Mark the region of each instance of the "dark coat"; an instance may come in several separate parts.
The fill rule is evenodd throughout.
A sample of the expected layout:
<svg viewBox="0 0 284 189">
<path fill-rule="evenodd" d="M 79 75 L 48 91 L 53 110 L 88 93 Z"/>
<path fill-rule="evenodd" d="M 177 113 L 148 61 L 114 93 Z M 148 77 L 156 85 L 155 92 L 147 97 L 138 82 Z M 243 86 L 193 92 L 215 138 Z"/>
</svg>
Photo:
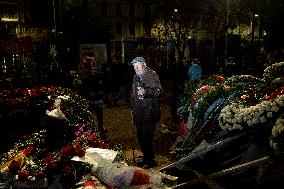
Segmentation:
<svg viewBox="0 0 284 189">
<path fill-rule="evenodd" d="M 90 101 L 96 101 L 103 100 L 103 80 L 101 76 L 102 75 L 96 74 L 94 75 L 90 75 L 83 79 L 82 84 L 82 93 L 83 97 Z"/>
<path fill-rule="evenodd" d="M 133 120 L 135 122 L 146 122 L 157 123 L 159 120 L 161 115 L 160 104 L 160 98 L 162 93 L 162 89 L 160 81 L 158 76 L 155 71 L 151 70 L 150 68 L 146 67 L 145 71 L 141 79 L 137 74 L 134 75 L 133 80 L 131 98 L 131 104 L 132 108 Z M 145 89 L 145 93 L 143 97 L 143 99 L 139 99 L 137 92 L 137 87 L 140 86 L 144 88 Z"/>
</svg>

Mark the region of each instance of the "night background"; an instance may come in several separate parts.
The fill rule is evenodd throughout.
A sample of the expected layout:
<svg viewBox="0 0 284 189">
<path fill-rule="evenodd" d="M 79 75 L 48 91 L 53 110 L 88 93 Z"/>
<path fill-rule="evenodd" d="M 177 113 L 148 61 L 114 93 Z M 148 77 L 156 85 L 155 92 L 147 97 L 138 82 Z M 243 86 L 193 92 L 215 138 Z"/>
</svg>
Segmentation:
<svg viewBox="0 0 284 189">
<path fill-rule="evenodd" d="M 116 188 L 141 188 L 145 187 L 154 188 L 253 188 L 257 189 L 276 188 L 283 184 L 284 84 L 284 1 L 280 0 L 0 0 L 0 175 L 0 188 L 51 188 Z M 148 66 L 158 74 L 164 91 L 161 101 L 162 115 L 156 129 L 155 146 L 157 165 L 152 173 L 147 169 L 138 169 L 137 164 L 141 158 L 141 152 L 135 134 L 131 116 L 130 95 L 134 70 L 130 62 L 137 56 L 144 56 Z M 102 79 L 104 108 L 104 125 L 108 131 L 105 135 L 99 131 L 96 118 L 89 110 L 82 89 L 83 82 L 95 65 Z M 91 170 L 93 163 L 70 160 L 75 156 L 82 157 L 95 154 L 87 151 L 91 148 L 109 149 L 118 152 L 118 158 L 129 165 L 122 174 L 113 163 L 102 161 L 101 169 Z M 193 62 L 197 62 L 202 70 L 201 79 L 196 82 L 189 78 L 189 70 Z M 105 177 L 105 172 L 110 174 L 107 181 Z M 54 118 L 52 112 L 60 117 Z M 160 177 L 164 180 L 152 180 Z M 127 180 L 130 174 L 132 180 Z"/>
</svg>

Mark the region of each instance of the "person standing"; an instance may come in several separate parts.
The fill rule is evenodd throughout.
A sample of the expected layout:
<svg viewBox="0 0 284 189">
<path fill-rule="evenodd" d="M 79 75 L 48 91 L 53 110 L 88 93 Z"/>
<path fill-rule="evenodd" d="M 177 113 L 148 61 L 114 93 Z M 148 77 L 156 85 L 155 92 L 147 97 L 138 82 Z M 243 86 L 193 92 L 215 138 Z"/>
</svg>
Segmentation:
<svg viewBox="0 0 284 189">
<path fill-rule="evenodd" d="M 133 121 L 136 127 L 138 140 L 141 150 L 143 154 L 143 161 L 137 166 L 143 166 L 144 168 L 148 168 L 155 167 L 156 163 L 154 155 L 154 137 L 155 133 L 156 125 L 160 119 L 161 114 L 160 105 L 160 99 L 162 92 L 162 87 L 158 76 L 155 71 L 154 71 L 148 67 L 143 57 L 137 57 L 132 60 L 131 64 L 133 65 L 135 72 L 132 83 L 131 102 L 132 113 Z"/>
<path fill-rule="evenodd" d="M 90 69 L 90 73 L 87 77 L 83 79 L 82 84 L 82 94 L 88 101 L 88 107 L 91 112 L 96 115 L 98 126 L 100 133 L 104 135 L 106 132 L 103 125 L 103 114 L 104 100 L 103 79 L 102 75 L 98 72 L 97 65 L 93 64 L 92 64 Z"/>
<path fill-rule="evenodd" d="M 192 63 L 188 70 L 188 73 L 187 73 L 190 80 L 195 81 L 193 82 L 199 83 L 201 81 L 202 73 L 202 69 L 200 63 L 198 59 L 194 59 L 193 58 Z"/>
</svg>

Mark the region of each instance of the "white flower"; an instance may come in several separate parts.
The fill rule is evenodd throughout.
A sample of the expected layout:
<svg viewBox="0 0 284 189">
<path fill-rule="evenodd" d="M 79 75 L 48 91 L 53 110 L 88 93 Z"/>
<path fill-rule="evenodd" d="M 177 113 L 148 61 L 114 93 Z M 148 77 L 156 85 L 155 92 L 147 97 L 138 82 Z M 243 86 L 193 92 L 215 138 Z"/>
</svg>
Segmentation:
<svg viewBox="0 0 284 189">
<path fill-rule="evenodd" d="M 243 118 L 244 122 L 247 122 L 248 118 L 249 117 L 245 116 Z"/>
<path fill-rule="evenodd" d="M 277 99 L 276 100 L 276 104 L 280 107 L 284 107 L 284 100 L 281 98 L 284 97 L 284 95 L 283 95 Z"/>
<path fill-rule="evenodd" d="M 248 120 L 247 123 L 248 126 L 252 126 L 253 124 L 251 120 Z"/>
<path fill-rule="evenodd" d="M 260 104 L 259 107 L 260 105 L 259 114 L 263 114 L 265 111 L 265 107 L 264 106 Z"/>
<path fill-rule="evenodd" d="M 234 124 L 233 127 L 234 129 L 238 129 L 242 130 L 244 128 L 242 126 L 238 124 Z"/>
<path fill-rule="evenodd" d="M 231 123 L 236 124 L 237 122 L 237 120 L 235 119 L 231 119 Z"/>
<path fill-rule="evenodd" d="M 255 119 L 259 119 L 260 117 L 260 116 L 259 112 L 254 112 L 254 117 Z"/>
<path fill-rule="evenodd" d="M 242 123 L 243 121 L 243 117 L 242 116 L 238 116 L 237 121 L 238 123 Z"/>
<path fill-rule="evenodd" d="M 265 123 L 266 121 L 265 115 L 264 117 L 263 115 L 260 119 L 260 123 Z"/>
<path fill-rule="evenodd" d="M 272 118 L 273 117 L 273 113 L 272 112 L 268 112 L 267 115 L 268 118 Z"/>
<path fill-rule="evenodd" d="M 259 120 L 255 118 L 253 118 L 252 121 L 253 124 L 255 125 L 259 123 Z"/>
<path fill-rule="evenodd" d="M 249 115 L 247 115 L 247 119 L 248 121 L 253 119 L 252 118 L 252 117 L 248 111 Z"/>
<path fill-rule="evenodd" d="M 58 99 L 55 99 L 54 106 L 55 108 L 59 108 L 61 103 L 61 99 L 60 98 L 56 98 Z"/>
<path fill-rule="evenodd" d="M 275 105 L 275 107 L 274 105 L 271 109 L 271 111 L 276 112 L 280 111 L 279 110 L 279 107 Z"/>
</svg>

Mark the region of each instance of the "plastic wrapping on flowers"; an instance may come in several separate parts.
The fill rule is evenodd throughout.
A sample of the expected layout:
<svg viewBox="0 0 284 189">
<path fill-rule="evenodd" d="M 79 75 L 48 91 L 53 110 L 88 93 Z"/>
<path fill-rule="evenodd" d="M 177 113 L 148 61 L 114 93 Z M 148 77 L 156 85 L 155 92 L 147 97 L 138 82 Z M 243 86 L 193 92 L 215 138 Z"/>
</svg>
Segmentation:
<svg viewBox="0 0 284 189">
<path fill-rule="evenodd" d="M 75 156 L 72 160 L 86 162 L 92 165 L 92 173 L 99 178 L 109 187 L 114 189 L 115 188 L 126 189 L 130 188 L 134 186 L 142 186 L 155 187 L 162 188 L 163 186 L 162 179 L 163 181 L 163 175 L 158 171 L 149 169 L 147 170 L 134 166 L 129 166 L 125 163 L 121 162 L 115 162 L 114 160 L 117 152 L 111 150 L 105 149 L 106 150 L 90 148 L 86 150 L 85 156 L 80 158 Z"/>
</svg>

